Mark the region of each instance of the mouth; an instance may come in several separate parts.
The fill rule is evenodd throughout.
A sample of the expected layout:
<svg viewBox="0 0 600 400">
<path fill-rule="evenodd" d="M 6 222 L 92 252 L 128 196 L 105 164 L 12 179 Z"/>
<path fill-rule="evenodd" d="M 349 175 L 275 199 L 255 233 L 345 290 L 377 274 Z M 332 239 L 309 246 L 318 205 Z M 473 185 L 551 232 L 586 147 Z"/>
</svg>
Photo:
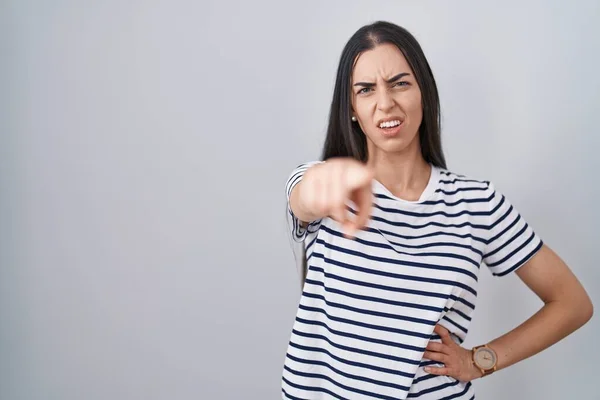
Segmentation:
<svg viewBox="0 0 600 400">
<path fill-rule="evenodd" d="M 377 125 L 377 126 L 384 135 L 389 137 L 397 135 L 400 131 L 403 125 L 403 121 L 398 118 L 392 118 L 390 119 L 380 120 Z"/>
</svg>

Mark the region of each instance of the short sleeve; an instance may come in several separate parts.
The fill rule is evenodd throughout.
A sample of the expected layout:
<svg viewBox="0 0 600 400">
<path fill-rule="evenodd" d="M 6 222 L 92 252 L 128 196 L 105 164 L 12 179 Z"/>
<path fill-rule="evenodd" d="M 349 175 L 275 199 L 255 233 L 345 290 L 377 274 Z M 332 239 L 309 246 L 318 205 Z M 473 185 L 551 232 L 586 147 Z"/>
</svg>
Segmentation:
<svg viewBox="0 0 600 400">
<path fill-rule="evenodd" d="M 302 164 L 295 168 L 288 178 L 286 185 L 287 209 L 288 219 L 289 225 L 293 239 L 298 242 L 302 242 L 308 233 L 312 233 L 318 230 L 321 221 L 319 220 L 310 222 L 307 226 L 302 226 L 301 222 L 294 214 L 290 206 L 290 198 L 292 191 L 297 184 L 301 182 L 305 172 L 311 167 L 322 162 L 320 161 L 314 161 Z"/>
<path fill-rule="evenodd" d="M 488 228 L 488 234 L 483 256 L 483 260 L 494 276 L 504 276 L 516 270 L 523 265 L 539 251 L 543 244 L 541 239 L 504 195 L 496 190 L 493 184 L 489 183 L 490 218 Z"/>
</svg>

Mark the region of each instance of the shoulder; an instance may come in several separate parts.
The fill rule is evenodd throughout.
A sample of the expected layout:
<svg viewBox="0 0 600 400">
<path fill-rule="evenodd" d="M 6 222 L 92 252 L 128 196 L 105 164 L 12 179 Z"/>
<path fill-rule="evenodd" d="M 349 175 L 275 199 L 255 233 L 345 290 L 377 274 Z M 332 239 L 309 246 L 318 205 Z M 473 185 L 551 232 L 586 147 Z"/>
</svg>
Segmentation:
<svg viewBox="0 0 600 400">
<path fill-rule="evenodd" d="M 322 163 L 324 161 L 310 161 L 297 165 L 288 175 L 286 183 L 286 192 L 289 197 L 293 188 L 301 181 L 304 175 L 309 168 L 315 165 Z"/>
<path fill-rule="evenodd" d="M 465 175 L 458 172 L 446 169 L 438 168 L 438 184 L 437 189 L 438 195 L 442 198 L 444 203 L 455 205 L 462 204 L 470 209 L 476 209 L 480 211 L 490 212 L 490 210 L 494 209 L 503 198 L 502 194 L 498 193 L 494 185 L 491 181 L 481 177 Z"/>
<path fill-rule="evenodd" d="M 476 190 L 477 189 L 484 190 L 493 189 L 493 184 L 488 180 L 458 173 L 447 169 L 437 168 L 438 174 L 438 180 L 439 188 L 445 191 L 452 191 L 468 189 Z"/>
<path fill-rule="evenodd" d="M 295 166 L 291 172 L 291 175 L 300 174 L 302 174 L 311 167 L 320 164 L 324 163 L 324 161 L 316 160 L 314 161 L 307 161 Z"/>
</svg>

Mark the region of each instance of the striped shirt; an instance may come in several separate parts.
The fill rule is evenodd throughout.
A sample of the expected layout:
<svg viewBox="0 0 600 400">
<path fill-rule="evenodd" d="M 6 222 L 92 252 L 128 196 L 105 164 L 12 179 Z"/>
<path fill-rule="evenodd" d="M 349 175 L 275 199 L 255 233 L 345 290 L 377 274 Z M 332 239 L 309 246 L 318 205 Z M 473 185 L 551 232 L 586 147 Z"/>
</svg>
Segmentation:
<svg viewBox="0 0 600 400">
<path fill-rule="evenodd" d="M 340 224 L 329 218 L 324 218 L 303 227 L 289 208 L 289 195 L 306 170 L 316 162 L 304 164 L 295 169 L 287 181 L 288 211 L 293 238 L 305 245 L 308 262 L 308 270 L 286 354 L 282 377 L 282 399 L 289 399 L 475 399 L 473 384 L 445 376 L 436 376 L 424 372 L 424 366 L 441 364 L 422 358 L 428 342 L 441 340 L 433 331 L 436 324 L 444 326 L 458 344 L 465 340 L 476 303 L 478 275 L 484 263 L 494 276 L 505 276 L 520 267 L 542 247 L 542 241 L 503 195 L 490 182 L 469 179 L 434 166 L 428 184 L 419 201 L 406 201 L 395 196 L 377 180 L 373 181 L 374 202 L 370 220 L 365 230 L 357 233 L 354 240 L 344 238 Z"/>
</svg>

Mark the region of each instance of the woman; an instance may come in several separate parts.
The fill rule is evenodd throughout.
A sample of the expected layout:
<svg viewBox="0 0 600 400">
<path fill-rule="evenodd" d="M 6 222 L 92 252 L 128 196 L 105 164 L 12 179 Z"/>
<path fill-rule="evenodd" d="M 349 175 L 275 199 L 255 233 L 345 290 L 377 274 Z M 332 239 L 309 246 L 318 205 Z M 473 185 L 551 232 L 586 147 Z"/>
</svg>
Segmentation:
<svg viewBox="0 0 600 400">
<path fill-rule="evenodd" d="M 474 399 L 471 381 L 511 365 L 549 347 L 587 322 L 593 313 L 590 298 L 564 262 L 546 246 L 503 195 L 490 182 L 469 179 L 448 171 L 441 146 L 438 91 L 432 73 L 418 42 L 409 32 L 391 23 L 379 22 L 360 28 L 346 44 L 340 60 L 322 161 L 303 164 L 293 171 L 287 183 L 288 207 L 294 239 L 305 243 L 308 270 L 286 357 L 282 381 L 283 399 L 408 399 Z M 482 262 L 498 277 L 513 272 L 546 303 L 540 311 L 511 332 L 471 350 L 462 347 L 476 303 L 478 275 Z"/>
</svg>

